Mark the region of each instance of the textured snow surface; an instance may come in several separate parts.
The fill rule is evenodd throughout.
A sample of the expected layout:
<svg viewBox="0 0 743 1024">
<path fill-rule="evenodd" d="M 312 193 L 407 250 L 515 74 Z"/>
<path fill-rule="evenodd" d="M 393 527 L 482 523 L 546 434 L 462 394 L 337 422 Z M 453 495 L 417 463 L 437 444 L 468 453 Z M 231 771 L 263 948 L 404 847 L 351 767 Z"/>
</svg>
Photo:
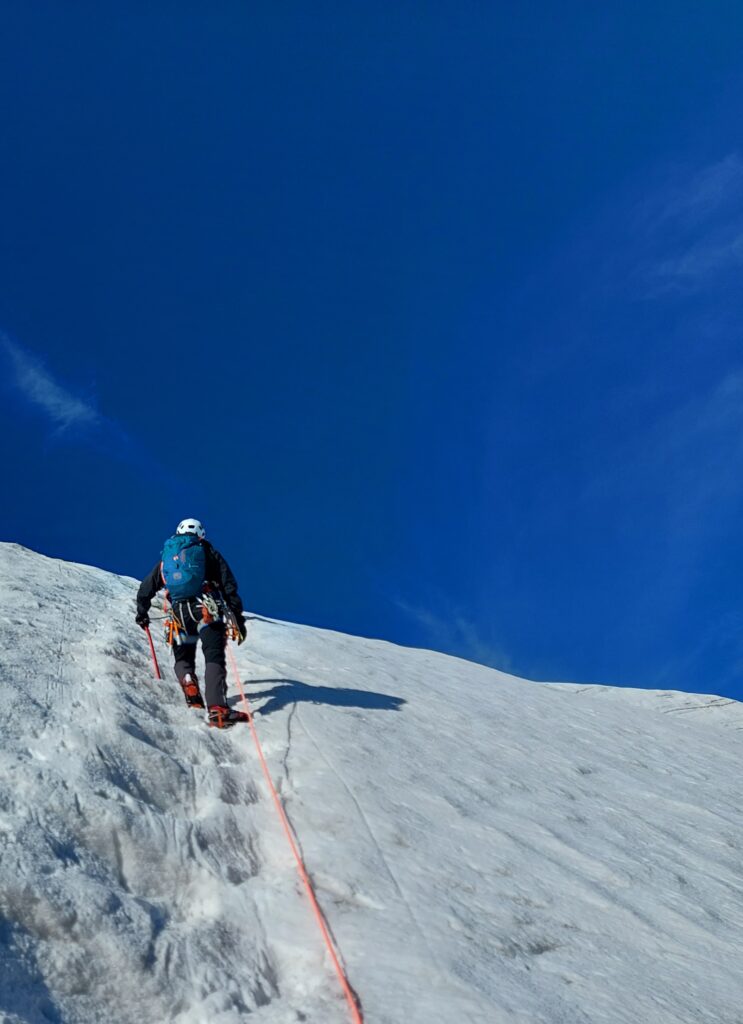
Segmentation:
<svg viewBox="0 0 743 1024">
<path fill-rule="evenodd" d="M 368 1024 L 609 1024 L 739 1024 L 743 1019 L 743 814 L 740 807 L 742 706 L 707 696 L 532 683 L 443 655 L 255 618 L 237 655 L 270 766 Z M 0 544 L 1 688 L 5 724 L 0 752 L 0 1020 L 38 1024 L 227 1024 L 248 1019 L 258 1024 L 339 1024 L 349 1019 L 264 783 L 247 726 L 218 734 L 185 707 L 156 632 L 165 679 L 154 683 L 144 636 L 133 623 L 135 581 Z"/>
</svg>

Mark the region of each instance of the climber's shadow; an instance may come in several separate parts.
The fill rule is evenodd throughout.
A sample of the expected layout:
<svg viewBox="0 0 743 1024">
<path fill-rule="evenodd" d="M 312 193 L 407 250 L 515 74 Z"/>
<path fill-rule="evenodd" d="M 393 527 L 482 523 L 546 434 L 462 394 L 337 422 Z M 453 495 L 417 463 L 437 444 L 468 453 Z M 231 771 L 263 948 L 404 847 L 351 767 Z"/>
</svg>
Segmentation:
<svg viewBox="0 0 743 1024">
<path fill-rule="evenodd" d="M 316 685 L 289 679 L 260 679 L 251 681 L 246 689 L 251 704 L 262 700 L 266 702 L 256 708 L 256 714 L 266 715 L 292 704 L 303 703 L 325 704 L 342 707 L 352 707 L 365 709 L 397 711 L 406 703 L 404 699 L 394 696 L 370 691 L 339 687 Z M 257 692 L 252 687 L 265 684 L 276 684 L 267 689 Z M 230 699 L 230 704 L 237 704 L 241 698 L 234 697 Z"/>
</svg>

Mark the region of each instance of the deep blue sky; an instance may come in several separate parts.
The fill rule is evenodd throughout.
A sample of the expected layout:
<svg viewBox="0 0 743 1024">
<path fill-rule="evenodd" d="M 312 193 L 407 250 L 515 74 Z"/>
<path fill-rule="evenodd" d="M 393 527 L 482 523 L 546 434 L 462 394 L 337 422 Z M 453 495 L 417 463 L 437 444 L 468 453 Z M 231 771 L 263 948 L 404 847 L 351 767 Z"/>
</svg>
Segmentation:
<svg viewBox="0 0 743 1024">
<path fill-rule="evenodd" d="M 743 697 L 743 9 L 738 3 L 227 3 L 47 3 L 25 0 L 0 14 L 0 355 L 4 481 L 0 535 L 50 554 L 138 576 L 149 570 L 167 533 L 183 516 L 198 516 L 235 568 L 248 606 L 262 613 L 456 653 L 532 677 L 713 691 Z"/>
</svg>

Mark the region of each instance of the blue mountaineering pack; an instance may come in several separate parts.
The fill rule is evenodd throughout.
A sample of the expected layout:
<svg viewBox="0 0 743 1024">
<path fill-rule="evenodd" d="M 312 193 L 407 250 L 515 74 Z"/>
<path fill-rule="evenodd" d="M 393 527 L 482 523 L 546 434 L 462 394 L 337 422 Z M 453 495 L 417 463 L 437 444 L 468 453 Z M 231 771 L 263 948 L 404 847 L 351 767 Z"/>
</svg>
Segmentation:
<svg viewBox="0 0 743 1024">
<path fill-rule="evenodd" d="M 173 536 L 165 542 L 162 554 L 162 575 L 172 602 L 195 597 L 201 594 L 204 586 L 206 561 L 204 548 L 196 536 L 188 534 Z"/>
</svg>

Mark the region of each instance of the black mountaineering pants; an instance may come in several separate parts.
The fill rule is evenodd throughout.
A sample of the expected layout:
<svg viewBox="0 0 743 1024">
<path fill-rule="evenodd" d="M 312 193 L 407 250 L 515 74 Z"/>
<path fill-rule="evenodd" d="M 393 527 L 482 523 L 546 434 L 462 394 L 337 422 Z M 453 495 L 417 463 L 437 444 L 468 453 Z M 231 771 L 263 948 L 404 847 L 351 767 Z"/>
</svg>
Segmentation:
<svg viewBox="0 0 743 1024">
<path fill-rule="evenodd" d="M 180 635 L 181 644 L 172 644 L 175 662 L 174 669 L 180 683 L 187 673 L 195 675 L 195 663 L 197 644 L 200 638 L 205 661 L 205 673 L 204 684 L 206 706 L 226 705 L 225 627 L 221 621 L 203 623 L 201 616 L 201 603 L 196 599 L 177 602 L 174 609 L 183 631 Z"/>
</svg>

